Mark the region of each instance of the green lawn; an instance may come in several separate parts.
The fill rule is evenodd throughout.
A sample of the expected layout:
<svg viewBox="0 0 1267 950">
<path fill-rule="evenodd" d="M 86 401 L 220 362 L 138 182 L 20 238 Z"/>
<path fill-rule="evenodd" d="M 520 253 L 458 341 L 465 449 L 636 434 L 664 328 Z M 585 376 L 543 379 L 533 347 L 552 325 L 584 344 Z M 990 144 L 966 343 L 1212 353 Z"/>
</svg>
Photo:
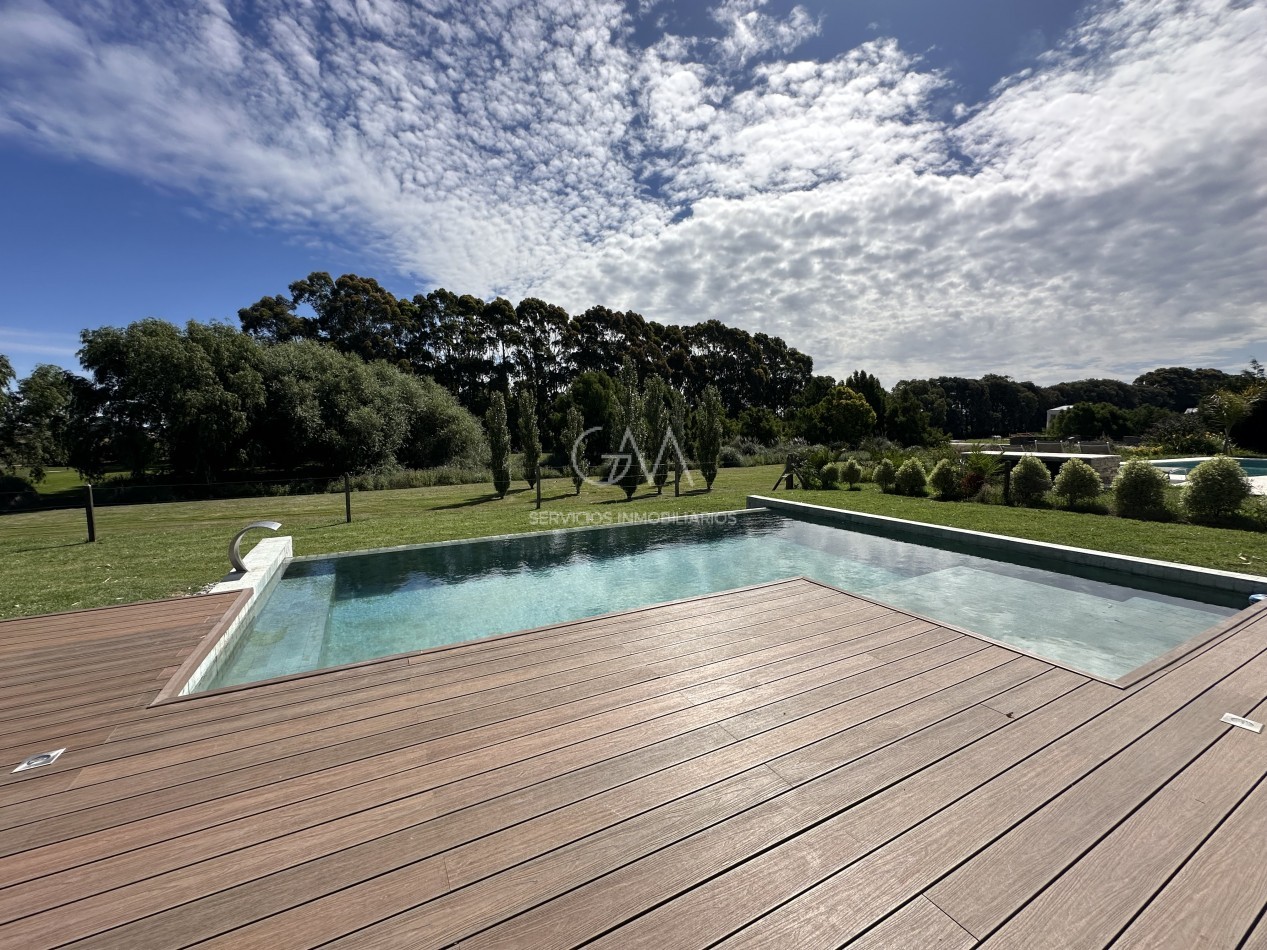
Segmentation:
<svg viewBox="0 0 1267 950">
<path fill-rule="evenodd" d="M 86 545 L 82 510 L 35 512 L 0 517 L 0 618 L 158 598 L 200 590 L 227 571 L 226 544 L 237 529 L 251 520 L 276 519 L 295 540 L 296 554 L 310 554 L 537 530 L 546 526 L 533 523 L 533 494 L 520 482 L 506 499 L 492 499 L 488 485 L 474 485 L 353 493 L 353 523 L 343 521 L 343 498 L 340 494 L 98 508 L 98 542 Z M 797 499 L 910 519 L 1243 572 L 1267 574 L 1263 534 L 1174 524 L 1157 524 L 1057 511 L 1018 509 L 887 496 L 868 486 L 859 492 L 779 492 Z M 690 491 L 679 498 L 643 491 L 627 504 L 618 490 L 586 487 L 579 498 L 572 496 L 570 481 L 546 480 L 543 491 L 544 511 L 593 519 L 741 509 L 748 494 L 770 494 L 779 466 L 721 470 L 712 492 Z"/>
</svg>

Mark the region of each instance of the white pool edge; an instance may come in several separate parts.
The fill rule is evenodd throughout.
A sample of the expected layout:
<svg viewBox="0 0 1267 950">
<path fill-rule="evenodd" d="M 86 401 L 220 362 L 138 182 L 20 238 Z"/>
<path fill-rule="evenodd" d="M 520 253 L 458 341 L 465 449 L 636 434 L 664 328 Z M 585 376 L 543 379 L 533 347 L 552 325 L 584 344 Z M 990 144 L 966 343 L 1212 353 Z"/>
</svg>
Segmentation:
<svg viewBox="0 0 1267 950">
<path fill-rule="evenodd" d="M 293 540 L 291 536 L 264 537 L 242 560 L 248 569 L 245 574 L 230 573 L 206 592 L 210 594 L 250 591 L 250 598 L 182 686 L 176 695 L 185 696 L 197 691 L 201 683 L 213 678 L 232 653 L 242 632 L 258 614 L 270 586 L 293 556 Z"/>
</svg>

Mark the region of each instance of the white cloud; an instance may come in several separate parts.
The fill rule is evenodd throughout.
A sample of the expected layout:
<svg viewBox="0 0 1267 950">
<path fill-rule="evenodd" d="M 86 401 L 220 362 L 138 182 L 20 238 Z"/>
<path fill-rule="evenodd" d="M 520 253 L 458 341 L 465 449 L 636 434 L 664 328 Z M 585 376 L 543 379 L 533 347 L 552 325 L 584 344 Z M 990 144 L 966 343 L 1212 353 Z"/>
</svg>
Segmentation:
<svg viewBox="0 0 1267 950">
<path fill-rule="evenodd" d="M 1128 0 L 1096 7 L 1069 38 L 949 120 L 931 106 L 947 92 L 947 81 L 887 39 L 875 39 L 825 62 L 794 58 L 798 46 L 820 28 L 801 7 L 775 18 L 759 0 L 725 0 L 713 10 L 721 38 L 664 35 L 648 49 L 636 46 L 630 12 L 619 2 L 492 3 L 274 0 L 175 7 L 153 0 L 83 3 L 20 0 L 0 11 L 0 134 L 194 192 L 223 210 L 367 245 L 393 267 L 462 292 L 542 295 L 577 311 L 597 301 L 671 323 L 715 317 L 784 336 L 838 375 L 862 365 L 885 378 L 998 370 L 1038 379 L 1132 373 L 1159 364 L 1215 362 L 1267 337 L 1267 8 L 1228 0 Z"/>
</svg>

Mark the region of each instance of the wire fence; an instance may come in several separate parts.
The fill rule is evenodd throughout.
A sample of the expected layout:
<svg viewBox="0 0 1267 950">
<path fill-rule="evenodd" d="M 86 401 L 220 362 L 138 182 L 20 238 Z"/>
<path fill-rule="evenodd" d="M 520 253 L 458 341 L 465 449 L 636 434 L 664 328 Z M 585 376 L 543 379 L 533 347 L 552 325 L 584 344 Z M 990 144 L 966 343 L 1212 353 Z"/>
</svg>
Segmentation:
<svg viewBox="0 0 1267 950">
<path fill-rule="evenodd" d="M 305 496 L 341 494 L 339 509 L 345 523 L 352 521 L 352 485 L 348 474 L 332 478 L 326 477 L 254 480 L 235 482 L 150 484 L 87 484 L 80 487 L 46 494 L 34 492 L 0 492 L 0 518 L 26 514 L 61 513 L 51 523 L 64 534 L 76 515 L 89 543 L 97 539 L 99 510 L 120 506 L 153 505 L 175 502 L 222 501 L 242 499 L 280 499 Z"/>
</svg>

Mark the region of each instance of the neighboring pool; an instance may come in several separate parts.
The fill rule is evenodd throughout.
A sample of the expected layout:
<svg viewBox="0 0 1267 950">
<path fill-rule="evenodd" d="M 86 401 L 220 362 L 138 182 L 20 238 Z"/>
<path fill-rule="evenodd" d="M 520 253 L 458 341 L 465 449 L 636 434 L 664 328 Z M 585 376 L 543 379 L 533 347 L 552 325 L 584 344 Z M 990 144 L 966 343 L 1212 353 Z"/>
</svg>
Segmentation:
<svg viewBox="0 0 1267 950">
<path fill-rule="evenodd" d="M 216 672 L 193 688 L 205 690 L 428 648 L 801 575 L 1003 641 L 1093 674 L 1116 679 L 1244 607 L 1243 596 L 1210 590 L 1160 592 L 1135 586 L 1146 579 L 1085 568 L 1079 576 L 757 511 L 640 525 L 582 529 L 292 561 Z"/>
<path fill-rule="evenodd" d="M 1209 457 L 1175 459 L 1151 460 L 1149 464 L 1175 474 L 1186 474 L 1202 462 L 1207 461 Z M 1249 477 L 1267 477 L 1267 459 L 1253 458 L 1235 458 Z"/>
</svg>

